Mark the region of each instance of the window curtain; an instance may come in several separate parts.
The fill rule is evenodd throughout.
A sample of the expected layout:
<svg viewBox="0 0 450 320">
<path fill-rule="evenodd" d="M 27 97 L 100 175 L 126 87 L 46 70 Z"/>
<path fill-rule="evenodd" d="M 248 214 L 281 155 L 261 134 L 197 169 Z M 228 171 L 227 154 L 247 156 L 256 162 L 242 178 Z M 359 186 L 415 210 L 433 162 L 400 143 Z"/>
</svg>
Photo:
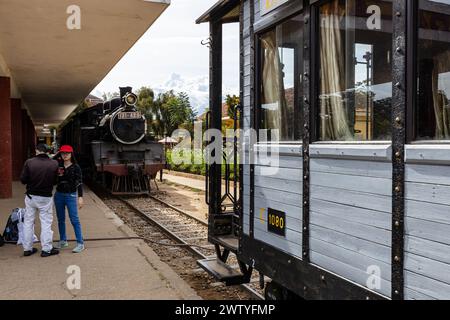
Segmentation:
<svg viewBox="0 0 450 320">
<path fill-rule="evenodd" d="M 441 73 L 450 72 L 450 51 L 446 51 L 441 54 L 435 57 L 434 67 L 432 73 L 432 81 L 433 103 L 434 112 L 436 120 L 436 133 L 435 138 L 438 140 L 446 140 L 450 139 L 450 110 L 449 99 L 443 90 L 439 90 L 439 76 Z"/>
<path fill-rule="evenodd" d="M 339 1 L 334 1 L 321 7 L 320 49 L 321 75 L 320 122 L 321 120 L 320 133 L 321 141 L 347 141 L 354 140 L 353 135 L 350 129 L 343 98 L 345 90 L 345 65 L 344 67 L 345 55 L 344 44 L 341 33 L 340 24 L 341 20 L 345 18 L 345 8 L 339 5 Z"/>
<path fill-rule="evenodd" d="M 284 86 L 281 61 L 276 41 L 276 34 L 274 30 L 265 36 L 261 38 L 261 43 L 264 50 L 264 64 L 262 72 L 263 81 L 262 96 L 262 107 L 264 111 L 266 126 L 267 129 L 278 129 L 279 131 L 277 138 L 288 137 L 288 127 L 282 125 L 283 123 L 282 119 L 287 119 L 287 105 L 284 93 Z"/>
</svg>

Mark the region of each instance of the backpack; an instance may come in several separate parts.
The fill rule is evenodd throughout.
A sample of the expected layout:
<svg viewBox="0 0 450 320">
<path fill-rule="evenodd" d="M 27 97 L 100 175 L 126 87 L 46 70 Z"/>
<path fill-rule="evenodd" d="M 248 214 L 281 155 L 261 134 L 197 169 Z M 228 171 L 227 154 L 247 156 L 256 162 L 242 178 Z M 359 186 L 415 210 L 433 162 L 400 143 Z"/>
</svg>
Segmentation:
<svg viewBox="0 0 450 320">
<path fill-rule="evenodd" d="M 17 243 L 19 239 L 19 231 L 18 226 L 20 218 L 18 214 L 18 209 L 14 209 L 12 213 L 9 217 L 3 235 L 4 241 Z"/>
<path fill-rule="evenodd" d="M 9 243 L 15 243 L 18 245 L 22 244 L 23 236 L 22 238 L 23 232 L 23 224 L 25 209 L 19 208 L 15 208 L 12 212 L 8 220 L 3 236 L 5 241 Z M 37 242 L 38 238 L 33 234 L 33 242 Z"/>
</svg>

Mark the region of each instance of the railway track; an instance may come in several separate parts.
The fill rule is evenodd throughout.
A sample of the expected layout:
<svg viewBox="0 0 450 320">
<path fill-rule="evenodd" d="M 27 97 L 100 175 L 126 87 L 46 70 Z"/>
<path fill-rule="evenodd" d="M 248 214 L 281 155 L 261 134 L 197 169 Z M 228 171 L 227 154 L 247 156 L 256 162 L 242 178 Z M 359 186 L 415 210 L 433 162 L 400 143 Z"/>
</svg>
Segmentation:
<svg viewBox="0 0 450 320">
<path fill-rule="evenodd" d="M 179 245 L 187 250 L 197 259 L 206 259 L 215 256 L 215 247 L 207 241 L 207 223 L 199 219 L 184 211 L 169 204 L 164 201 L 153 196 L 146 198 L 115 197 L 134 212 L 143 220 L 155 226 L 162 232 Z M 259 283 L 259 276 L 255 276 L 252 280 L 250 284 L 244 284 L 240 286 L 254 298 L 260 300 L 265 299 L 257 286 Z M 163 209 L 153 205 L 149 207 L 149 198 L 163 206 Z M 231 262 L 233 265 L 233 258 L 237 264 L 235 257 L 231 257 Z"/>
</svg>

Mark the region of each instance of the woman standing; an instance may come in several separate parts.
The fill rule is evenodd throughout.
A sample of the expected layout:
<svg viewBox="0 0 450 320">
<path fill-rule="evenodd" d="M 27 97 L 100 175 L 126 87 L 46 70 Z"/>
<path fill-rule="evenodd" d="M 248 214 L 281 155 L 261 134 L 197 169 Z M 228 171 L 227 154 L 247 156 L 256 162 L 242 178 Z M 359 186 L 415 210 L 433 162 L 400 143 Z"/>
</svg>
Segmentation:
<svg viewBox="0 0 450 320">
<path fill-rule="evenodd" d="M 66 216 L 65 209 L 67 206 L 70 220 L 75 232 L 77 242 L 77 246 L 73 249 L 73 253 L 81 253 L 85 248 L 78 212 L 78 207 L 81 209 L 83 205 L 82 172 L 80 167 L 75 160 L 72 147 L 64 144 L 61 148 L 56 158 L 60 163 L 58 172 L 57 187 L 57 191 L 54 198 L 60 236 L 60 249 L 67 248 L 69 245 L 67 241 L 65 220 Z"/>
</svg>

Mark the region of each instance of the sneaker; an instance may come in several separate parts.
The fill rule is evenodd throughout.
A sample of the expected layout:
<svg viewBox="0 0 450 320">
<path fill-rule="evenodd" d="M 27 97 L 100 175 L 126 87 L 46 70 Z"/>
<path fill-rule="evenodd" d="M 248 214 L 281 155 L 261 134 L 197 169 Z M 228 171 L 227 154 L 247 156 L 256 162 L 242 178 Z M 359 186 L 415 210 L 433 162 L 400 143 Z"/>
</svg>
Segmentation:
<svg viewBox="0 0 450 320">
<path fill-rule="evenodd" d="M 33 255 L 39 251 L 35 248 L 34 248 L 30 251 L 24 251 L 24 255 L 25 257 L 29 257 L 29 256 Z"/>
<path fill-rule="evenodd" d="M 66 241 L 59 241 L 59 243 L 54 247 L 57 249 L 64 249 L 69 247 L 69 243 Z"/>
<path fill-rule="evenodd" d="M 41 257 L 48 257 L 52 256 L 57 255 L 59 254 L 59 250 L 58 250 L 54 248 L 49 252 L 43 251 L 41 253 Z"/>
<path fill-rule="evenodd" d="M 74 253 L 80 253 L 85 250 L 85 248 L 84 244 L 79 244 L 71 251 Z"/>
</svg>

